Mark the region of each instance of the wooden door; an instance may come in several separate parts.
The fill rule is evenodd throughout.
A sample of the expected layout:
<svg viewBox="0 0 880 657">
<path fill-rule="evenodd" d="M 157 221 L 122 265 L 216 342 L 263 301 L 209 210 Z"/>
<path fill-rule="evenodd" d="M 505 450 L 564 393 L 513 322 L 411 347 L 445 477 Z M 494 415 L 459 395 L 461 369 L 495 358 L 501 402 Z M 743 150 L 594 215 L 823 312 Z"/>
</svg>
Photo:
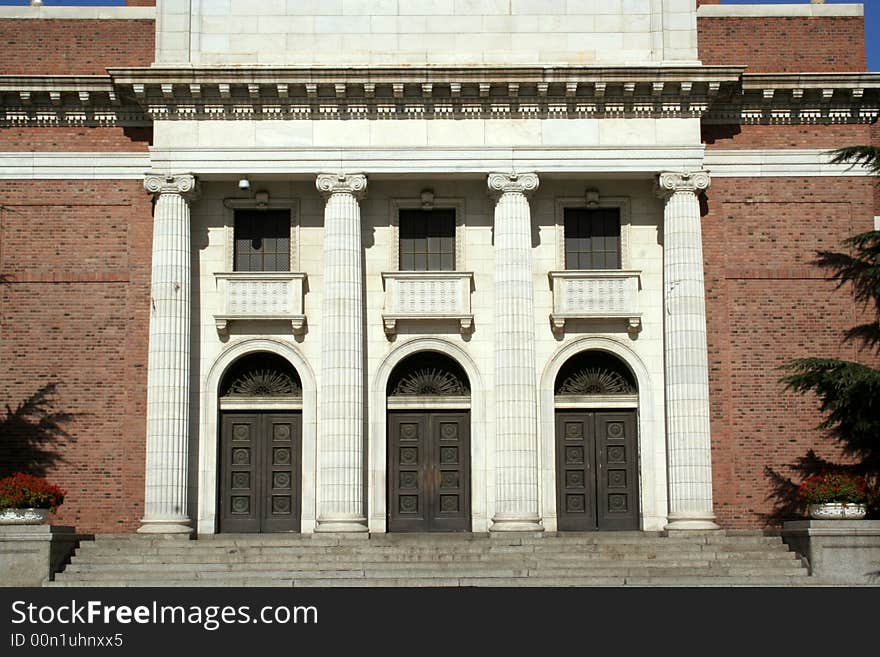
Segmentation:
<svg viewBox="0 0 880 657">
<path fill-rule="evenodd" d="M 388 531 L 414 532 L 450 531 L 471 531 L 469 411 L 457 412 L 390 412 L 388 418 Z"/>
<path fill-rule="evenodd" d="M 221 433 L 219 513 L 221 532 L 279 532 L 300 530 L 301 492 L 301 413 L 251 412 L 224 412 L 221 417 Z"/>
<path fill-rule="evenodd" d="M 639 516 L 637 451 L 635 411 L 557 411 L 556 418 L 557 508 L 559 530 L 631 530 L 639 528 Z"/>
</svg>

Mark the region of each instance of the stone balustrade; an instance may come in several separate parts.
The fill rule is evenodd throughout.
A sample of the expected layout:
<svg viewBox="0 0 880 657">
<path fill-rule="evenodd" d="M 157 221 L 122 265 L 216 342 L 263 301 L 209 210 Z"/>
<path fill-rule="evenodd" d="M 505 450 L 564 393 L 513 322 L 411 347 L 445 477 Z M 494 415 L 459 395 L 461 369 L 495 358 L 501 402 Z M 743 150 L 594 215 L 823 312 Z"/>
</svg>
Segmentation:
<svg viewBox="0 0 880 657">
<path fill-rule="evenodd" d="M 566 322 L 573 319 L 608 319 L 621 318 L 627 320 L 630 332 L 638 331 L 641 325 L 641 315 L 639 301 L 640 271 L 630 270 L 572 270 L 570 271 L 551 271 L 549 275 L 553 296 L 553 306 L 551 321 L 554 332 L 564 333 Z"/>
</svg>

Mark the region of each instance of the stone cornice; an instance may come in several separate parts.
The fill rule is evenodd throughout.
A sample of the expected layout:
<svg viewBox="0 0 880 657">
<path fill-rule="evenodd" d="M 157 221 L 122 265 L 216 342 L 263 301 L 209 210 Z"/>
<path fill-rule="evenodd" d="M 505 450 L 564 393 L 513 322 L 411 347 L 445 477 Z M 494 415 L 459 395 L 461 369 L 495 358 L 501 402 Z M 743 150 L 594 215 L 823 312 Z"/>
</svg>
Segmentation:
<svg viewBox="0 0 880 657">
<path fill-rule="evenodd" d="M 350 194 L 359 200 L 366 194 L 367 180 L 366 175 L 360 174 L 340 174 L 319 174 L 316 179 L 316 186 L 319 192 L 327 199 L 334 194 Z"/>
<path fill-rule="evenodd" d="M 714 104 L 703 118 L 707 123 L 780 124 L 811 124 L 872 123 L 877 117 L 880 110 L 880 73 L 744 73 L 738 92 Z"/>
<path fill-rule="evenodd" d="M 695 67 L 451 68 L 419 68 L 321 69 L 308 68 L 110 69 L 109 76 L 0 76 L 0 125 L 37 126 L 66 125 L 148 125 L 155 120 L 236 120 L 548 118 L 701 118 L 710 123 L 869 123 L 876 119 L 880 105 L 880 73 L 749 74 L 741 67 Z"/>
<path fill-rule="evenodd" d="M 487 178 L 488 189 L 490 196 L 497 197 L 506 193 L 513 193 L 529 195 L 537 189 L 539 185 L 539 178 L 535 173 L 531 172 L 520 173 L 512 172 L 510 173 L 490 173 Z"/>
</svg>

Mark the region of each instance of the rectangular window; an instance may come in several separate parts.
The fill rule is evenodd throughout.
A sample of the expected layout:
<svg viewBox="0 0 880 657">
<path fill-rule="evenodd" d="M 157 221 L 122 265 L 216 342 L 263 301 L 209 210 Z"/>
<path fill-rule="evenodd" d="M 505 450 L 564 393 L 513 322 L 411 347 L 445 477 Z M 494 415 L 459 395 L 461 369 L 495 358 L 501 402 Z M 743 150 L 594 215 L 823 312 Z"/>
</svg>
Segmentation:
<svg viewBox="0 0 880 657">
<path fill-rule="evenodd" d="M 290 271 L 290 210 L 236 210 L 235 215 L 234 240 L 234 271 L 249 272 Z"/>
<path fill-rule="evenodd" d="M 455 267 L 455 209 L 437 209 L 435 210 L 401 210 L 399 216 L 399 251 L 400 255 L 399 270 L 404 271 L 453 271 Z"/>
<path fill-rule="evenodd" d="M 618 208 L 589 209 L 583 208 L 565 208 L 564 216 L 565 269 L 570 270 L 617 269 L 621 268 L 620 249 L 620 214 Z"/>
</svg>

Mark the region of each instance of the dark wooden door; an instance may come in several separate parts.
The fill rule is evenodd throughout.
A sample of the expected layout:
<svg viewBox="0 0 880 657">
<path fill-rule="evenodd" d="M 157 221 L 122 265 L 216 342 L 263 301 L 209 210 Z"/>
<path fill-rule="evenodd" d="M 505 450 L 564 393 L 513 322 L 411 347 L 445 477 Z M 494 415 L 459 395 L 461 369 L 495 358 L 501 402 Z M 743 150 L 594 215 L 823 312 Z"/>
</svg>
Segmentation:
<svg viewBox="0 0 880 657">
<path fill-rule="evenodd" d="M 557 509 L 559 530 L 630 530 L 639 528 L 638 472 L 637 461 L 636 418 L 634 411 L 556 411 Z"/>
<path fill-rule="evenodd" d="M 388 503 L 389 507 L 388 518 L 389 531 L 409 532 L 454 531 L 471 531 L 469 411 L 459 412 L 390 412 L 388 418 Z"/>
<path fill-rule="evenodd" d="M 220 492 L 219 531 L 224 532 L 280 532 L 300 530 L 301 491 L 301 413 L 252 412 L 225 412 L 221 415 Z"/>
</svg>

